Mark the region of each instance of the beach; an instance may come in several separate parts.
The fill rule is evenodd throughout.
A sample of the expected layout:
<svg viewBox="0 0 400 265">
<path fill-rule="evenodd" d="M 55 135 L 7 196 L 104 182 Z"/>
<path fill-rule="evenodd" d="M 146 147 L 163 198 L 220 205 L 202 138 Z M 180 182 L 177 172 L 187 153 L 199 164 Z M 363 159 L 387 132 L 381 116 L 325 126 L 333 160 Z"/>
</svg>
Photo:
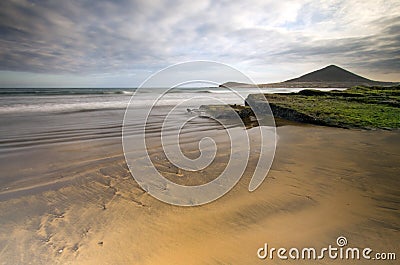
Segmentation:
<svg viewBox="0 0 400 265">
<path fill-rule="evenodd" d="M 342 264 L 400 264 L 400 0 L 337 1 L 333 0 L 249 1 L 76 1 L 0 0 L 0 265 L 183 265 Z"/>
<path fill-rule="evenodd" d="M 268 263 L 279 264 L 291 263 L 300 264 L 342 264 L 341 260 L 323 259 L 314 261 L 304 260 L 263 260 L 257 257 L 257 251 L 266 243 L 273 248 L 314 247 L 319 249 L 336 243 L 338 236 L 346 236 L 349 246 L 364 248 L 369 247 L 376 252 L 396 252 L 399 248 L 399 185 L 400 131 L 346 129 L 309 125 L 280 121 L 276 130 L 278 142 L 274 161 L 267 177 L 258 189 L 253 192 L 248 191 L 249 182 L 257 162 L 257 137 L 253 138 L 248 165 L 243 176 L 234 188 L 221 198 L 208 204 L 194 207 L 182 207 L 170 205 L 153 198 L 140 187 L 131 175 L 126 164 L 121 141 L 121 133 L 124 110 L 130 96 L 119 93 L 111 97 L 95 95 L 86 100 L 98 104 L 87 109 L 87 102 L 76 102 L 77 109 L 68 109 L 71 104 L 31 114 L 15 111 L 16 106 L 3 106 L 1 135 L 0 212 L 0 264 L 264 264 Z M 219 151 L 212 172 L 219 173 L 224 166 L 229 143 L 219 125 L 207 119 L 193 119 L 182 139 L 183 146 L 195 151 L 194 141 L 205 135 L 217 135 Z M 206 171 L 194 179 L 182 175 L 154 151 L 156 167 L 177 183 L 192 185 L 208 181 L 216 176 Z M 150 153 L 160 147 L 156 139 L 159 135 L 156 129 L 149 134 Z M 342 263 L 365 264 L 364 260 L 349 260 Z M 187 119 L 187 113 L 183 111 L 175 119 Z M 250 135 L 255 134 L 257 128 L 246 129 Z M 19 105 L 29 109 L 26 100 Z M 396 261 L 385 261 L 384 264 L 396 264 Z M 233 123 L 229 129 L 238 130 Z M 70 100 L 79 100 L 71 95 Z M 12 102 L 9 97 L 3 101 Z"/>
</svg>

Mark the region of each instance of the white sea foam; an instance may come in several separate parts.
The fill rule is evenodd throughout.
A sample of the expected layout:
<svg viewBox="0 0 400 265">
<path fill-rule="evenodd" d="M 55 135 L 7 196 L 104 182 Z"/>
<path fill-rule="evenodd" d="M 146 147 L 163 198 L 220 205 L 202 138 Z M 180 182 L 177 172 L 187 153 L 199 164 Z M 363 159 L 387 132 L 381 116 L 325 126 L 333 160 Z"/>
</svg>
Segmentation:
<svg viewBox="0 0 400 265">
<path fill-rule="evenodd" d="M 52 113 L 85 111 L 111 109 L 125 109 L 132 95 L 135 106 L 146 106 L 154 104 L 154 98 L 160 97 L 157 105 L 161 106 L 178 104 L 184 100 L 188 100 L 192 99 L 193 104 L 191 107 L 195 108 L 201 105 L 210 103 L 211 98 L 227 104 L 243 104 L 248 94 L 261 93 L 285 93 L 299 91 L 299 88 L 235 88 L 231 89 L 221 88 L 176 88 L 169 90 L 167 94 L 162 94 L 165 89 L 157 88 L 141 88 L 135 92 L 135 89 L 94 89 L 90 88 L 84 89 L 54 89 L 47 88 L 45 89 L 0 89 L 0 114 L 14 113 L 47 112 Z"/>
</svg>

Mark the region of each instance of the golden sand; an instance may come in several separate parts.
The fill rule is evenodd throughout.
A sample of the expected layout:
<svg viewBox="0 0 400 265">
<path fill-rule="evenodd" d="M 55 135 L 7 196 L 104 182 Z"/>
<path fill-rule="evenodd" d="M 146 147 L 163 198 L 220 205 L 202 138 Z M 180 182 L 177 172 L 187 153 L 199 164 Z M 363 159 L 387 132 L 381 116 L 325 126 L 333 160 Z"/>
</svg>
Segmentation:
<svg viewBox="0 0 400 265">
<path fill-rule="evenodd" d="M 217 201 L 198 207 L 180 207 L 168 205 L 151 197 L 138 186 L 127 169 L 119 144 L 114 144 L 103 157 L 94 157 L 83 166 L 70 176 L 64 176 L 66 185 L 7 198 L 4 192 L 0 194 L 4 198 L 0 203 L 0 264 L 221 264 L 311 264 L 310 261 L 259 260 L 256 251 L 266 243 L 275 247 L 324 247 L 335 243 L 337 236 L 346 236 L 351 246 L 370 247 L 377 251 L 397 252 L 400 245 L 399 237 L 400 167 L 400 134 L 396 131 L 362 131 L 310 126 L 284 126 L 277 129 L 279 139 L 274 163 L 266 180 L 256 191 L 251 193 L 247 190 L 251 168 L 255 164 L 250 160 L 249 169 L 234 189 Z M 341 262 L 327 259 L 316 261 L 320 264 L 341 264 Z M 351 264 L 364 264 L 365 261 L 342 261 Z M 387 261 L 383 264 L 398 264 L 394 261 Z"/>
</svg>

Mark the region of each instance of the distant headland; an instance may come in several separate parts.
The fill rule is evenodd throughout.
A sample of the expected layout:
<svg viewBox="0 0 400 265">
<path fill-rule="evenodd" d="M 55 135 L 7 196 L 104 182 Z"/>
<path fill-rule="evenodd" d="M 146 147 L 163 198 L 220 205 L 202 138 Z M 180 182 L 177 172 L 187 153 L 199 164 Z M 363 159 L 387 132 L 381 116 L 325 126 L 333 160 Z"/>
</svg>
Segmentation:
<svg viewBox="0 0 400 265">
<path fill-rule="evenodd" d="M 296 88 L 349 88 L 355 86 L 391 86 L 399 84 L 400 82 L 385 82 L 372 80 L 361 76 L 335 65 L 330 65 L 323 68 L 303 75 L 299 77 L 276 83 L 259 84 L 256 86 L 263 88 L 295 87 Z M 234 82 L 226 82 L 218 86 L 221 87 L 252 87 L 255 85 L 242 83 Z"/>
</svg>

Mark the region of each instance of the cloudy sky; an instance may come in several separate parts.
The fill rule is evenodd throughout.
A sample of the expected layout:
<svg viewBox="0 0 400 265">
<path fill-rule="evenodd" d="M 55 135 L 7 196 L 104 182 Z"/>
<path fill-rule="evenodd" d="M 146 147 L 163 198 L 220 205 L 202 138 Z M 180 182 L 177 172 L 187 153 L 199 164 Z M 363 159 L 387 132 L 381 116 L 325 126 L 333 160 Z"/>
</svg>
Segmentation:
<svg viewBox="0 0 400 265">
<path fill-rule="evenodd" d="M 259 83 L 282 81 L 334 63 L 368 78 L 388 81 L 400 81 L 400 0 L 307 0 L 303 1 L 289 0 L 216 1 L 143 0 L 138 1 L 122 0 L 67 0 L 0 0 L 0 87 L 23 86 L 85 86 L 108 87 L 135 87 L 152 73 L 172 64 L 192 60 L 213 60 L 231 65 L 239 69 Z"/>
</svg>

